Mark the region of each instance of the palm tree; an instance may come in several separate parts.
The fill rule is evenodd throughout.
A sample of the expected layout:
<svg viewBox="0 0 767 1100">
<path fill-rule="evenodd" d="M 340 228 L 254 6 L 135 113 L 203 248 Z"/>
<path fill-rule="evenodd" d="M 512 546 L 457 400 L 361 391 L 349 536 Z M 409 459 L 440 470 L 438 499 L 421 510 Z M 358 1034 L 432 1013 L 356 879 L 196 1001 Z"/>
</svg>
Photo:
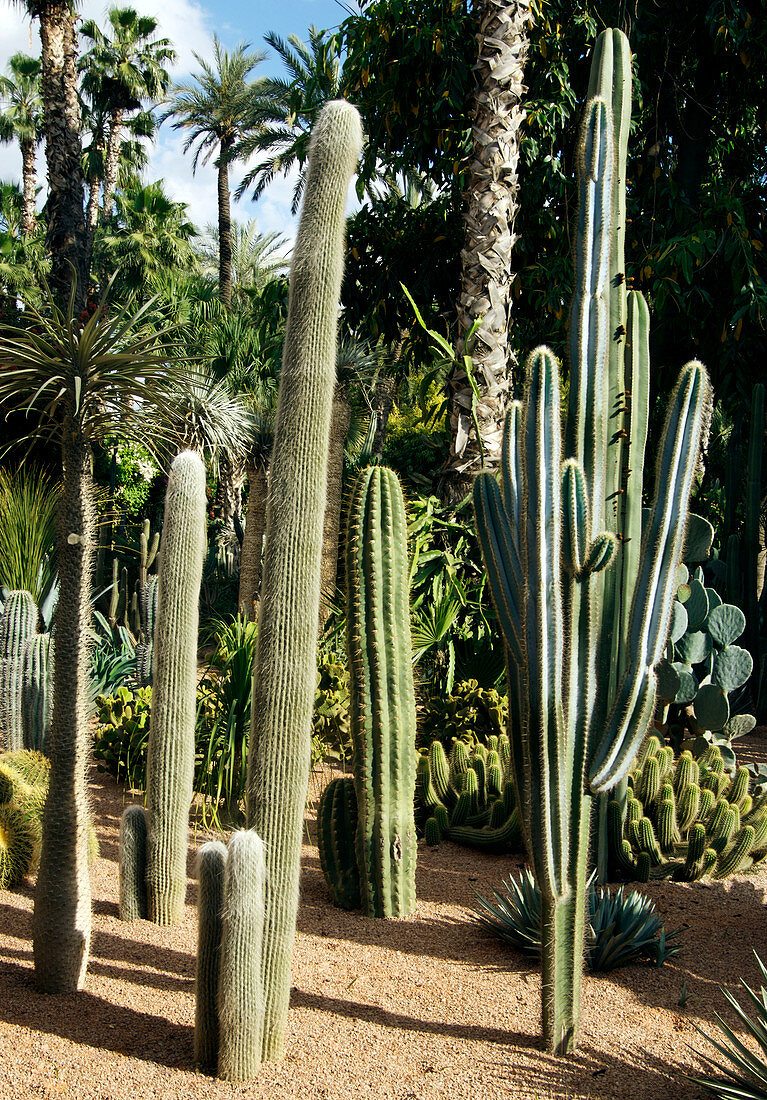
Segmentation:
<svg viewBox="0 0 767 1100">
<path fill-rule="evenodd" d="M 170 105 L 163 115 L 163 120 L 174 118 L 173 128 L 187 132 L 184 151 L 194 150 L 193 169 L 195 173 L 201 156 L 204 165 L 214 156 L 218 174 L 219 290 L 222 302 L 229 309 L 232 297 L 232 250 L 229 175 L 230 165 L 239 158 L 238 143 L 244 138 L 249 118 L 258 115 L 265 81 L 247 79 L 266 56 L 262 51 L 250 52 L 248 44 L 240 43 L 231 54 L 222 47 L 218 37 L 213 36 L 214 61 L 211 66 L 195 53 L 201 71 L 193 76 L 193 83 L 173 85 Z"/>
<path fill-rule="evenodd" d="M 48 750 L 51 762 L 50 788 L 43 820 L 42 847 L 33 914 L 33 941 L 36 985 L 45 992 L 71 992 L 81 987 L 87 966 L 91 926 L 90 885 L 88 879 L 88 810 L 86 792 L 86 766 L 89 755 L 89 650 L 92 576 L 97 539 L 92 460 L 92 445 L 109 437 L 150 441 L 158 435 L 147 431 L 146 408 L 160 409 L 172 373 L 154 327 L 145 326 L 148 304 L 133 315 L 126 308 L 110 314 L 106 308 L 106 297 L 84 326 L 78 322 L 73 285 L 66 311 L 60 308 L 49 291 L 44 310 L 29 304 L 24 314 L 29 328 L 7 327 L 0 330 L 0 402 L 25 410 L 36 422 L 31 436 L 56 442 L 60 448 L 62 483 L 57 552 L 60 588 L 56 619 L 56 668 L 53 717 Z"/>
<path fill-rule="evenodd" d="M 41 59 L 43 115 L 48 181 L 48 198 L 46 204 L 47 246 L 51 256 L 50 284 L 62 304 L 68 301 L 71 289 L 75 287 L 75 305 L 78 313 L 82 308 L 87 290 L 87 240 L 84 221 L 83 198 L 84 193 L 80 128 L 81 113 L 78 92 L 77 49 L 75 31 L 75 3 L 71 0 L 21 0 L 31 18 L 38 18 L 42 49 Z"/>
<path fill-rule="evenodd" d="M 474 140 L 465 214 L 465 246 L 462 252 L 462 289 L 458 308 L 459 320 L 464 342 L 449 381 L 451 400 L 451 453 L 443 470 L 441 494 L 448 501 L 462 500 L 480 468 L 497 469 L 500 463 L 503 422 L 511 391 L 515 355 L 508 341 L 511 289 L 514 279 L 511 256 L 515 240 L 514 225 L 518 207 L 518 171 L 520 131 L 526 114 L 521 106 L 532 13 L 529 0 L 500 3 L 495 0 L 483 0 L 479 5 L 479 52 L 472 112 Z M 473 380 L 462 366 L 466 338 L 478 321 L 471 353 Z"/>
<path fill-rule="evenodd" d="M 148 287 L 155 292 L 164 273 L 173 269 L 193 266 L 195 258 L 192 242 L 198 231 L 186 216 L 187 204 L 172 201 L 165 193 L 160 182 L 143 185 L 136 181 L 117 194 L 117 223 L 109 226 L 96 241 L 95 255 L 99 268 L 117 270 L 116 290 L 120 295 L 138 292 Z"/>
<path fill-rule="evenodd" d="M 80 35 L 93 45 L 82 58 L 80 67 L 83 73 L 83 90 L 95 101 L 108 108 L 109 120 L 103 159 L 103 215 L 105 219 L 111 216 L 118 176 L 123 132 L 126 114 L 140 111 L 145 101 L 157 100 L 165 94 L 171 80 L 164 65 L 174 63 L 176 54 L 167 38 L 156 39 L 157 20 L 150 16 L 139 16 L 134 9 L 114 6 L 106 14 L 112 31 L 111 37 L 100 30 L 93 19 L 82 24 Z"/>
<path fill-rule="evenodd" d="M 289 262 L 285 255 L 288 240 L 277 232 L 262 234 L 258 232 L 256 219 L 251 219 L 244 223 L 232 221 L 232 233 L 231 262 L 233 293 L 248 291 L 259 292 L 268 281 L 288 270 Z M 220 251 L 219 244 L 219 229 L 209 224 L 206 228 L 206 235 L 195 248 L 204 274 L 217 276 Z"/>
<path fill-rule="evenodd" d="M 23 215 L 23 196 L 17 184 L 0 182 L 0 287 L 2 291 L 0 298 L 5 312 L 17 313 L 16 299 L 20 293 L 31 294 L 35 292 L 37 275 L 44 270 L 44 245 L 41 235 L 25 236 L 22 231 Z"/>
<path fill-rule="evenodd" d="M 22 233 L 26 238 L 34 232 L 36 215 L 35 208 L 36 179 L 35 166 L 35 153 L 42 136 L 41 62 L 37 59 L 18 53 L 10 58 L 8 65 L 9 76 L 0 76 L 0 96 L 4 101 L 0 118 L 0 141 L 18 140 L 22 157 L 23 200 Z"/>
<path fill-rule="evenodd" d="M 252 200 L 256 200 L 277 174 L 287 175 L 297 166 L 299 173 L 292 200 L 292 213 L 296 213 L 302 197 L 311 130 L 317 115 L 326 102 L 340 97 L 339 39 L 311 25 L 308 45 L 295 35 L 290 35 L 286 42 L 271 31 L 264 39 L 279 55 L 287 68 L 289 77 L 285 79 L 267 79 L 264 83 L 264 93 L 251 120 L 249 132 L 244 135 L 238 147 L 239 158 L 246 162 L 254 154 L 265 153 L 266 157 L 246 174 L 236 193 L 238 199 L 252 187 Z"/>
</svg>

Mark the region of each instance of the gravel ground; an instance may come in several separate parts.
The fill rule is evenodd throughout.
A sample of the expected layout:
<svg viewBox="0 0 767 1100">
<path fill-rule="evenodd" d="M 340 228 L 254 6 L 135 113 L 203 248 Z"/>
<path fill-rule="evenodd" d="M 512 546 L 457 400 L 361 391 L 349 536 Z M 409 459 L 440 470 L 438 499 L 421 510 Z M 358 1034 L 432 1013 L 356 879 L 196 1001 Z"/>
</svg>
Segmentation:
<svg viewBox="0 0 767 1100">
<path fill-rule="evenodd" d="M 537 968 L 490 937 L 474 922 L 474 890 L 488 895 L 503 875 L 521 865 L 520 858 L 481 855 L 449 844 L 419 851 L 417 911 L 411 918 L 391 923 L 335 910 L 329 903 L 314 843 L 304 844 L 301 901 L 286 1055 L 282 1063 L 265 1066 L 254 1084 L 234 1088 L 193 1071 L 195 884 L 190 876 L 184 924 L 163 930 L 143 921 L 128 926 L 118 920 L 117 830 L 125 796 L 111 779 L 93 772 L 93 803 L 102 851 L 92 870 L 94 913 L 91 959 L 84 991 L 72 996 L 44 996 L 33 987 L 30 919 L 34 887 L 28 882 L 17 892 L 0 892 L 0 1082 L 2 1098 L 62 1097 L 80 1100 L 267 1098 L 314 1100 L 354 1097 L 387 1100 L 491 1100 L 495 1098 L 630 1098 L 637 1100 L 682 1100 L 703 1095 L 679 1075 L 702 1067 L 695 1050 L 713 1052 L 692 1025 L 711 1030 L 715 1010 L 734 1022 L 717 989 L 721 983 L 736 989 L 739 976 L 759 982 L 752 947 L 767 955 L 767 868 L 721 883 L 653 885 L 645 888 L 665 915 L 667 930 L 682 928 L 683 953 L 659 970 L 643 964 L 584 979 L 581 1053 L 562 1061 L 541 1053 L 539 1036 L 540 982 Z M 766 759 L 767 741 L 749 738 L 751 757 Z M 198 831 L 190 843 L 190 874 L 195 849 L 206 835 Z M 323 777 L 313 776 L 312 795 L 316 799 Z M 685 1007 L 678 1005 L 685 982 L 689 998 Z"/>
</svg>

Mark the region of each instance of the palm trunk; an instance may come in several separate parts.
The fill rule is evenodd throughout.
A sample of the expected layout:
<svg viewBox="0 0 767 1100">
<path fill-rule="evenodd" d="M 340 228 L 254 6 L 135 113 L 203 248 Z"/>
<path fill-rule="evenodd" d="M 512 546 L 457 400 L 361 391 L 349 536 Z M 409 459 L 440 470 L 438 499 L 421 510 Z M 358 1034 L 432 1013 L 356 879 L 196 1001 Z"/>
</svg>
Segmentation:
<svg viewBox="0 0 767 1100">
<path fill-rule="evenodd" d="M 114 204 L 114 195 L 117 187 L 123 126 L 123 109 L 118 109 L 112 112 L 104 161 L 104 181 L 102 218 L 105 222 L 112 216 Z"/>
<path fill-rule="evenodd" d="M 320 624 L 324 624 L 329 612 L 326 599 L 335 595 L 343 490 L 343 475 L 344 447 L 351 419 L 351 406 L 349 400 L 348 387 L 337 382 L 334 393 L 330 433 L 327 474 L 327 496 L 324 520 L 320 582 L 323 601 L 320 606 Z"/>
<path fill-rule="evenodd" d="M 221 533 L 232 531 L 234 526 L 234 516 L 238 509 L 238 483 L 241 488 L 241 474 L 228 452 L 222 452 L 218 461 L 218 476 L 214 509 L 215 518 L 221 523 Z"/>
<path fill-rule="evenodd" d="M 49 192 L 46 209 L 48 225 L 47 244 L 52 260 L 50 282 L 61 301 L 66 302 L 76 278 L 75 312 L 82 310 L 87 292 L 87 245 L 83 206 L 84 193 L 80 133 L 81 118 L 77 89 L 77 54 L 74 25 L 75 13 L 68 3 L 51 0 L 31 8 L 32 14 L 39 17 L 42 48 L 42 97 L 44 105 L 44 123 Z"/>
<path fill-rule="evenodd" d="M 456 365 L 448 382 L 451 395 L 451 454 L 443 470 L 441 492 L 446 501 L 460 501 L 470 489 L 474 476 L 481 469 L 496 470 L 500 462 L 503 420 L 510 395 L 515 358 L 508 339 L 511 291 L 515 276 L 511 260 L 516 237 L 514 231 L 517 207 L 520 128 L 526 114 L 521 105 L 531 12 L 529 0 L 482 0 L 479 16 L 479 55 L 473 113 L 474 155 L 471 163 L 465 220 L 465 246 L 462 252 L 462 290 L 458 310 L 462 339 L 458 352 L 463 353 L 466 336 L 476 321 L 480 320 L 471 351 L 478 400 L 464 368 Z"/>
<path fill-rule="evenodd" d="M 218 174 L 218 207 L 219 229 L 219 292 L 221 300 L 227 309 L 231 308 L 232 296 L 232 256 L 230 195 L 228 177 L 228 155 L 232 143 L 222 141 Z"/>
<path fill-rule="evenodd" d="M 91 931 L 91 898 L 88 865 L 89 821 L 86 786 L 86 768 L 89 748 L 88 703 L 92 566 L 96 535 L 90 449 L 67 423 L 62 447 L 63 485 L 59 517 L 58 563 L 60 592 L 56 614 L 54 711 L 48 745 L 51 769 L 49 792 L 43 818 L 42 845 L 32 924 L 36 986 L 44 992 L 60 993 L 74 991 L 82 987 L 87 966 Z"/>
<path fill-rule="evenodd" d="M 256 603 L 260 584 L 261 564 L 266 513 L 268 478 L 268 471 L 264 465 L 248 467 L 248 507 L 241 554 L 238 606 L 241 613 L 246 614 L 251 622 L 256 620 Z"/>
<path fill-rule="evenodd" d="M 36 182 L 35 165 L 35 146 L 33 140 L 25 139 L 20 142 L 22 158 L 23 186 L 22 233 L 26 238 L 34 233 L 36 219 L 35 198 L 35 186 Z"/>
</svg>

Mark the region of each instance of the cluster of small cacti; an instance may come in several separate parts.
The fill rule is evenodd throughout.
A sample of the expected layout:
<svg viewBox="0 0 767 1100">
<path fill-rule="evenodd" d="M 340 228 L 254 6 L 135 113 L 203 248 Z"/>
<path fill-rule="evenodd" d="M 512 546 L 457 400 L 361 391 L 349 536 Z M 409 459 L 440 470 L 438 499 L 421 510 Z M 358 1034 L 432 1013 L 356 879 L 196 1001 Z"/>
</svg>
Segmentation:
<svg viewBox="0 0 767 1100">
<path fill-rule="evenodd" d="M 722 746 L 726 764 L 732 767 L 735 758 L 730 747 L 731 741 L 748 733 L 754 728 L 755 718 L 747 714 L 731 715 L 728 696 L 746 683 L 754 667 L 750 652 L 733 643 L 742 635 L 746 625 L 745 614 L 733 604 L 725 603 L 714 589 L 705 586 L 701 567 L 690 577 L 685 566 L 680 566 L 679 585 L 673 607 L 670 636 L 666 655 L 658 667 L 658 698 L 664 705 L 661 731 L 678 743 L 690 738 L 702 738 Z M 702 752 L 706 745 L 699 744 L 693 747 Z"/>
<path fill-rule="evenodd" d="M 0 619 L 0 742 L 10 751 L 25 749 L 45 751 L 51 722 L 53 697 L 53 657 L 50 634 L 37 634 L 38 609 L 31 595 L 24 591 L 14 591 L 7 596 Z"/>
<path fill-rule="evenodd" d="M 147 745 L 147 805 L 144 842 L 139 816 L 143 809 L 129 806 L 121 830 L 121 899 L 127 899 L 120 912 L 124 920 L 133 920 L 145 911 L 149 919 L 161 925 L 176 923 L 182 918 L 186 889 L 186 859 L 189 811 L 193 788 L 196 700 L 196 668 L 199 595 L 205 549 L 205 467 L 199 455 L 190 451 L 177 455 L 172 465 L 166 494 L 163 534 L 164 547 L 158 583 L 155 675 Z M 145 890 L 146 905 L 141 899 Z"/>
<path fill-rule="evenodd" d="M 42 814 L 47 793 L 50 767 L 47 758 L 38 751 L 18 750 L 0 755 L 0 889 L 14 888 L 29 871 L 33 870 L 39 858 L 42 833 Z"/>
<path fill-rule="evenodd" d="M 454 739 L 486 742 L 489 737 L 504 734 L 508 716 L 508 702 L 506 696 L 492 688 L 481 688 L 475 679 L 456 682 L 450 694 L 429 696 L 418 708 L 418 728 L 419 744 L 428 744 L 436 738 L 440 739 L 445 747 L 449 747 Z"/>
<path fill-rule="evenodd" d="M 416 783 L 417 798 L 425 814 L 424 835 L 427 844 L 433 846 L 446 839 L 472 847 L 492 849 L 504 848 L 517 842 L 521 837 L 519 814 L 517 810 L 511 768 L 511 751 L 508 736 L 501 734 L 489 737 L 487 745 L 478 744 L 472 747 L 459 740 L 454 741 L 448 758 L 440 740 L 435 740 L 419 758 Z"/>
<path fill-rule="evenodd" d="M 652 877 L 668 877 L 689 882 L 707 875 L 721 879 L 746 869 L 767 856 L 767 793 L 751 794 L 749 769 L 740 767 L 730 776 L 718 747 L 710 745 L 697 760 L 687 749 L 675 759 L 672 746 L 664 746 L 653 736 L 644 745 L 631 772 L 624 822 L 620 803 L 612 800 L 608 810 L 614 868 L 623 875 L 647 882 Z"/>
<path fill-rule="evenodd" d="M 105 769 L 133 789 L 145 790 L 146 753 L 151 710 L 152 688 L 148 686 L 131 689 L 122 684 L 109 696 L 101 695 L 96 699 L 98 724 L 95 736 L 94 753 L 96 759 L 104 762 L 98 764 L 99 771 Z"/>
</svg>

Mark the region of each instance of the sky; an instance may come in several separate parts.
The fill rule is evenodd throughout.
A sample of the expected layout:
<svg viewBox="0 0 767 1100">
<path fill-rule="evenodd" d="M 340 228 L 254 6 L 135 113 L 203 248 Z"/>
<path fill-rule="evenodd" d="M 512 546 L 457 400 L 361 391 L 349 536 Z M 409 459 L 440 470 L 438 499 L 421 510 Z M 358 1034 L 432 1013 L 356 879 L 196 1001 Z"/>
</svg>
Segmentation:
<svg viewBox="0 0 767 1100">
<path fill-rule="evenodd" d="M 185 80 L 196 68 L 194 53 L 209 60 L 214 32 L 229 50 L 243 41 L 267 52 L 267 58 L 254 75 L 285 75 L 282 61 L 262 40 L 270 30 L 284 38 L 295 33 L 306 42 L 310 25 L 332 30 L 347 16 L 350 0 L 282 0 L 276 3 L 260 0 L 112 0 L 158 19 L 158 35 L 171 39 L 179 58 L 170 73 L 175 80 Z M 213 164 L 199 165 L 196 175 L 192 175 L 191 156 L 182 154 L 183 136 L 165 123 L 145 174 L 147 180 L 163 179 L 168 193 L 174 200 L 188 203 L 188 215 L 201 228 L 216 221 L 216 172 Z M 260 233 L 277 232 L 292 240 L 296 221 L 289 213 L 294 179 L 277 179 L 254 205 L 247 197 L 233 204 L 232 215 L 242 221 L 256 217 Z M 22 11 L 22 5 L 0 0 L 0 72 L 5 72 L 8 60 L 17 51 L 39 56 L 39 38 L 36 27 Z M 0 180 L 21 180 L 21 159 L 17 144 L 0 146 Z M 105 11 L 112 5 L 101 0 L 82 0 L 78 10 L 83 17 L 104 24 Z M 42 149 L 38 153 L 39 183 L 45 184 L 45 165 Z M 233 191 L 246 169 L 236 165 L 231 175 Z"/>
</svg>

